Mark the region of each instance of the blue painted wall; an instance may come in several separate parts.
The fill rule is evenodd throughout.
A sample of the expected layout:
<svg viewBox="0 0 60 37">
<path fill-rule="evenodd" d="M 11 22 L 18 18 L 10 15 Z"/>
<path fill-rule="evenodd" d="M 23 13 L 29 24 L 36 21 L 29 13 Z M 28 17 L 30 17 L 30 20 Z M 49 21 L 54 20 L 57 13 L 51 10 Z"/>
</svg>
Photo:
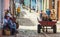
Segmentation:
<svg viewBox="0 0 60 37">
<path fill-rule="evenodd" d="M 26 6 L 30 5 L 30 0 L 24 0 L 24 2 Z"/>
<path fill-rule="evenodd" d="M 36 0 L 32 0 L 31 4 L 31 8 L 35 7 L 33 8 L 36 9 Z"/>
<path fill-rule="evenodd" d="M 36 0 L 31 0 L 31 8 L 33 8 L 33 5 L 36 10 Z M 28 6 L 30 4 L 30 0 L 24 0 L 25 5 Z M 40 10 L 42 10 L 42 0 L 40 0 Z"/>
<path fill-rule="evenodd" d="M 40 0 L 40 10 L 42 10 L 42 0 Z"/>
</svg>

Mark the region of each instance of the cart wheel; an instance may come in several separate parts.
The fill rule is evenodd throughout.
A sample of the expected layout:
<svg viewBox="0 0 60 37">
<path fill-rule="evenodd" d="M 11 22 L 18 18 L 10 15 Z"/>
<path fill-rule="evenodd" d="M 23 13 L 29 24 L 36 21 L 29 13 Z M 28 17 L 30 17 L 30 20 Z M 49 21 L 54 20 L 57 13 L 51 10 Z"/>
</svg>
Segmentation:
<svg viewBox="0 0 60 37">
<path fill-rule="evenodd" d="M 56 25 L 54 25 L 53 28 L 53 32 L 56 33 Z"/>
<path fill-rule="evenodd" d="M 42 25 L 38 24 L 38 28 L 37 32 L 40 33 L 41 31 L 41 26 Z"/>
</svg>

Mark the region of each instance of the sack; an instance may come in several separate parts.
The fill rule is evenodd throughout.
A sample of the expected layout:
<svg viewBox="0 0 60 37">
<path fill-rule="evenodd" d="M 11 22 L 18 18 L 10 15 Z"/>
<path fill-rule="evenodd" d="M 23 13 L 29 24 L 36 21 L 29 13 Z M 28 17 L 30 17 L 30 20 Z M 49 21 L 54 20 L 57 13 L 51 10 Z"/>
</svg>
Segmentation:
<svg viewBox="0 0 60 37">
<path fill-rule="evenodd" d="M 5 31 L 5 35 L 9 36 L 11 34 L 10 30 L 3 30 Z"/>
<path fill-rule="evenodd" d="M 16 24 L 16 29 L 20 28 L 19 27 L 19 24 L 17 22 Z"/>
<path fill-rule="evenodd" d="M 52 20 L 56 19 L 55 15 L 53 14 L 51 14 L 50 17 Z"/>
<path fill-rule="evenodd" d="M 48 16 L 45 16 L 43 17 L 42 18 L 43 21 L 48 21 Z"/>
<path fill-rule="evenodd" d="M 50 18 L 47 20 L 52 21 L 52 19 Z"/>
</svg>

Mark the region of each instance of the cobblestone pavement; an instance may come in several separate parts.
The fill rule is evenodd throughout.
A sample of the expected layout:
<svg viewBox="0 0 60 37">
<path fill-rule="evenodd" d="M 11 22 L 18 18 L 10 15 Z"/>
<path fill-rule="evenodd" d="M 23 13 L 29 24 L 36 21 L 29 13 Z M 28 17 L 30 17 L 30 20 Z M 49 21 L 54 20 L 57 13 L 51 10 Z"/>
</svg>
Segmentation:
<svg viewBox="0 0 60 37">
<path fill-rule="evenodd" d="M 34 26 L 35 25 L 30 19 L 26 18 L 20 18 L 19 21 L 20 19 L 19 23 L 20 22 L 19 24 L 23 26 Z"/>
<path fill-rule="evenodd" d="M 2 37 L 60 37 L 60 33 L 53 33 L 52 30 L 48 30 L 50 32 L 46 33 L 46 32 L 43 33 L 42 31 L 40 34 L 37 33 L 37 27 L 33 27 L 33 26 L 38 26 L 36 25 L 37 24 L 37 19 L 34 13 L 33 14 L 31 13 L 29 14 L 29 13 L 21 13 L 21 15 L 20 16 L 21 18 L 17 19 L 18 20 L 20 26 L 19 27 L 18 31 L 20 33 L 17 34 L 12 36 L 2 36 Z M 28 11 L 27 11 L 28 12 Z M 27 14 L 28 14 L 28 15 Z M 33 16 L 34 16 L 34 17 Z M 23 18 L 24 17 L 24 18 Z M 25 26 L 26 26 L 26 27 Z M 27 26 L 28 26 L 28 27 Z M 31 26 L 32 26 L 32 27 Z M 30 30 L 29 30 L 30 29 Z"/>
<path fill-rule="evenodd" d="M 13 36 L 2 36 L 5 37 L 60 37 L 60 33 L 51 33 L 53 32 L 45 33 L 41 32 L 39 35 L 36 30 L 28 30 L 20 29 L 18 34 L 17 34 Z"/>
<path fill-rule="evenodd" d="M 36 13 L 30 13 L 28 10 L 24 9 L 25 10 L 21 11 L 20 15 L 17 19 L 17 21 L 18 21 L 20 25 L 25 26 L 32 26 L 37 25 L 37 17 Z"/>
<path fill-rule="evenodd" d="M 52 31 L 52 30 L 49 30 L 50 32 L 47 33 L 43 33 L 43 32 L 39 34 L 37 33 L 37 30 L 35 30 L 37 27 L 29 27 L 29 26 L 35 26 L 37 24 L 33 22 L 37 21 L 35 20 L 36 18 L 34 18 L 35 16 L 33 14 L 31 14 L 31 17 L 30 14 L 28 15 L 23 16 L 24 18 L 22 18 L 22 15 L 20 16 L 21 18 L 16 20 L 18 20 L 20 25 L 21 25 L 18 31 L 19 31 L 19 34 L 16 35 L 16 37 L 60 37 L 60 33 L 56 33 L 55 35 Z M 28 27 L 23 27 L 23 28 L 28 28 L 27 30 L 26 29 L 20 29 L 20 28 L 22 28 L 21 26 L 28 26 Z M 28 30 L 28 29 L 32 29 L 32 30 Z M 26 14 L 26 13 L 25 13 Z M 28 13 L 27 14 L 28 14 Z M 24 15 L 24 14 L 23 14 Z M 33 16 L 34 16 L 34 17 Z M 33 20 L 33 21 L 32 20 Z"/>
</svg>

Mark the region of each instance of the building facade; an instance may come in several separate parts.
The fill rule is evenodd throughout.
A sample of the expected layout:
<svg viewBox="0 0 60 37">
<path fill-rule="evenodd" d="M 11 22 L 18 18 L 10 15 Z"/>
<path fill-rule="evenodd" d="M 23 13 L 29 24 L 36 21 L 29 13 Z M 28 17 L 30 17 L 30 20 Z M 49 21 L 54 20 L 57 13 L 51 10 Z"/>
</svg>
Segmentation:
<svg viewBox="0 0 60 37">
<path fill-rule="evenodd" d="M 58 1 L 59 0 L 42 0 L 42 7 L 43 5 L 42 10 L 44 10 L 45 13 L 46 11 L 46 9 L 50 9 L 51 11 L 54 10 L 55 11 L 55 15 L 56 19 L 58 19 L 58 15 L 57 17 L 58 13 L 57 10 L 58 6 L 57 8 L 58 4 L 57 5 Z"/>
<path fill-rule="evenodd" d="M 26 0 L 28 1 L 24 0 L 24 4 L 29 7 L 30 7 L 30 3 L 31 4 L 31 8 L 35 8 L 36 12 L 38 9 L 39 11 L 44 10 L 45 13 L 46 11 L 46 9 L 51 9 L 49 10 L 55 9 L 55 13 L 58 20 L 60 20 L 60 16 L 59 18 L 60 14 L 59 11 L 60 13 L 60 0 Z M 0 8 L 0 11 L 4 10 L 3 11 L 10 8 L 8 7 L 10 6 L 11 7 L 11 11 L 13 14 L 13 6 L 10 4 L 12 4 L 12 0 L 0 0 L 0 3 L 2 10 Z M 18 1 L 16 0 L 15 1 L 19 2 L 19 0 Z M 1 1 L 2 1 L 2 2 L 1 3 Z M 4 6 L 4 7 L 3 8 L 3 6 Z"/>
<path fill-rule="evenodd" d="M 9 9 L 9 0 L 0 0 L 0 24 L 3 23 L 3 19 L 5 10 Z"/>
</svg>

